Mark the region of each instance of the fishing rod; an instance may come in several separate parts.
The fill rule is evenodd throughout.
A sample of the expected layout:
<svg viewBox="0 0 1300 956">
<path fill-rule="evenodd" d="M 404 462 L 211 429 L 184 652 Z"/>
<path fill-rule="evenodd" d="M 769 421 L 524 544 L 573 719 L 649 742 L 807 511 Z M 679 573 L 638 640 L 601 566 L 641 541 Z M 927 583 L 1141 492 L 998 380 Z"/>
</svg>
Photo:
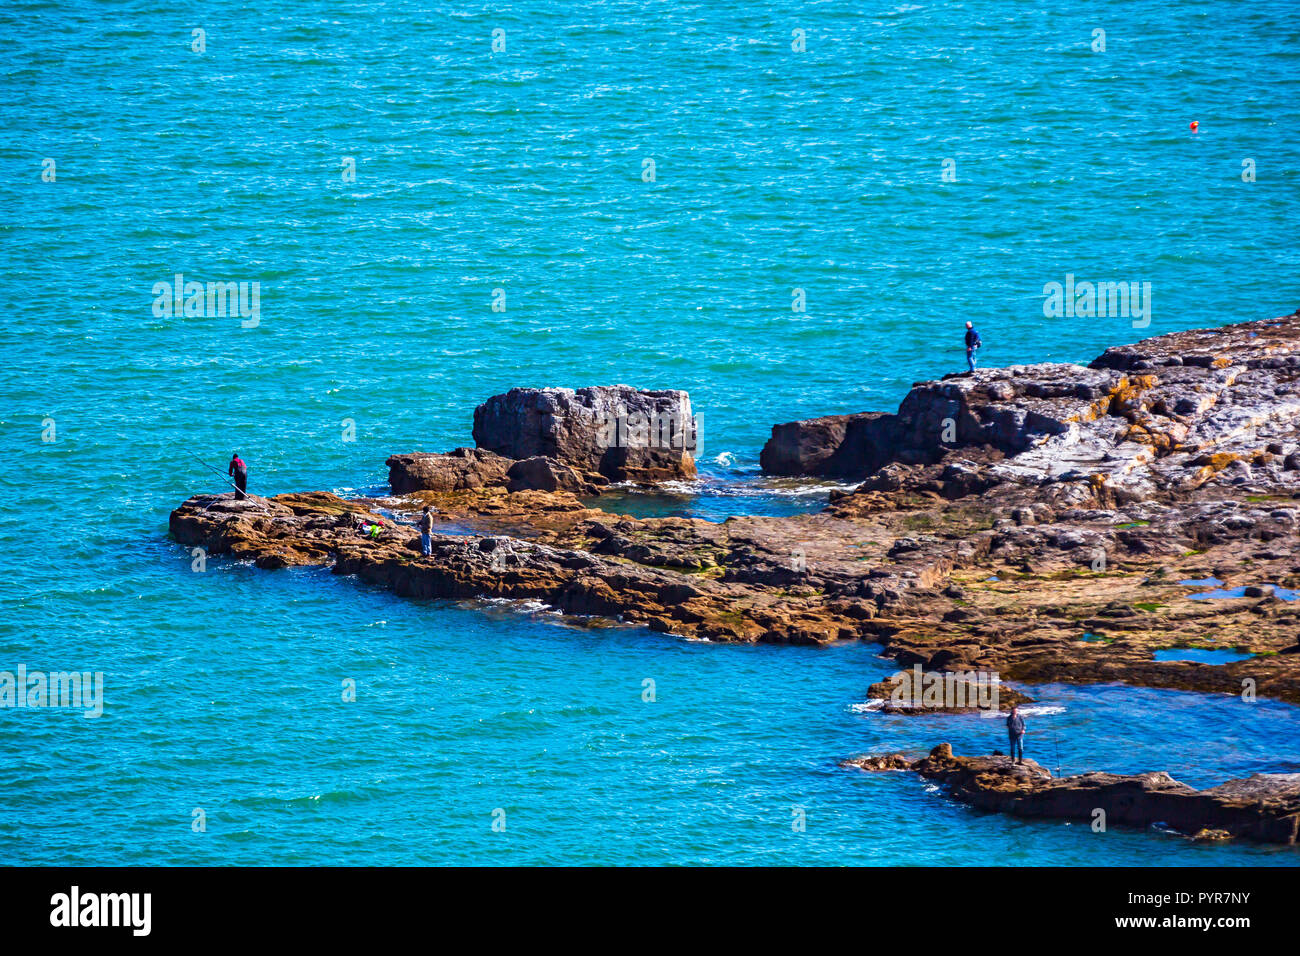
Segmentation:
<svg viewBox="0 0 1300 956">
<path fill-rule="evenodd" d="M 203 466 L 219 476 L 225 482 L 238 490 L 233 481 L 230 480 L 228 474 L 220 472 L 219 469 L 212 466 L 195 454 L 187 449 L 182 449 Z"/>
<path fill-rule="evenodd" d="M 187 448 L 182 448 L 183 451 L 198 462 L 204 467 L 216 474 L 226 483 L 233 488 L 238 493 L 240 490 L 236 484 L 231 480 L 228 474 L 222 473 L 216 468 L 212 466 L 191 451 Z M 202 511 L 207 511 L 217 502 L 214 500 L 203 507 Z"/>
<path fill-rule="evenodd" d="M 1059 746 L 1059 739 L 1055 722 L 1052 722 L 1053 735 L 1056 754 L 1056 776 L 1059 778 L 1061 774 L 1061 770 Z"/>
</svg>

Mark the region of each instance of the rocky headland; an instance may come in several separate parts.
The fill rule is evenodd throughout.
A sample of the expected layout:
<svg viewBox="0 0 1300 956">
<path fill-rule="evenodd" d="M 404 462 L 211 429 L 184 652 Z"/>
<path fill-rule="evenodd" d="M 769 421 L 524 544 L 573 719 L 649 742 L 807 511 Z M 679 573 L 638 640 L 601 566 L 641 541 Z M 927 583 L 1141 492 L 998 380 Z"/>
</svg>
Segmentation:
<svg viewBox="0 0 1300 956">
<path fill-rule="evenodd" d="M 713 641 L 820 644 L 853 639 L 875 641 L 893 664 L 863 678 L 881 710 L 909 714 L 960 712 L 1032 700 L 1013 683 L 1124 683 L 1300 702 L 1300 380 L 1300 313 L 1283 318 L 1167 335 L 1108 350 L 1087 366 L 1046 364 L 984 370 L 914 385 L 894 413 L 870 412 L 776 425 L 760 459 L 767 474 L 855 481 L 818 513 L 726 519 L 634 518 L 595 507 L 610 487 L 693 478 L 694 425 L 687 393 L 614 387 L 514 390 L 488 399 L 474 414 L 474 447 L 388 458 L 392 498 L 347 500 L 320 491 L 235 500 L 231 494 L 193 496 L 170 514 L 175 540 L 268 569 L 315 564 L 412 598 L 532 598 L 556 609 Z M 976 807 L 1028 816 L 1087 819 L 1100 807 L 1116 825 L 1167 827 L 1206 840 L 1233 837 L 1295 843 L 1300 792 L 1296 775 L 1260 775 L 1199 792 L 1159 773 L 1127 777 L 1093 773 L 1057 780 L 1032 761 L 1018 766 L 1001 757 L 955 757 L 945 744 L 918 762 L 896 754 L 850 762 L 865 769 L 913 769 Z M 1228 664 L 1156 658 L 1170 647 L 1249 654 Z M 442 528 L 423 557 L 413 519 L 425 504 L 435 505 Z M 991 702 L 979 696 L 990 677 L 999 691 Z"/>
<path fill-rule="evenodd" d="M 1157 827 L 1202 841 L 1237 839 L 1295 845 L 1300 834 L 1300 774 L 1257 774 L 1199 791 L 1160 771 L 1128 776 L 1099 772 L 1054 778 L 1050 771 L 1029 759 L 1017 765 L 1007 756 L 972 757 L 955 755 L 948 743 L 935 747 L 927 756 L 916 761 L 898 753 L 852 759 L 844 764 L 868 771 L 906 770 L 939 784 L 956 799 L 979 809 L 1025 817 L 1082 821 L 1094 826 Z"/>
<path fill-rule="evenodd" d="M 673 634 L 724 641 L 818 644 L 857 638 L 878 642 L 898 666 L 941 672 L 993 672 L 1006 682 L 1108 682 L 1265 696 L 1300 704 L 1300 602 L 1289 599 L 1300 584 L 1300 320 L 1297 316 L 1172 334 L 1108 350 L 1087 366 L 1046 364 L 987 370 L 916 384 L 895 413 L 867 413 L 776 425 L 761 458 L 768 472 L 861 480 L 815 515 L 734 517 L 724 522 L 619 516 L 591 506 L 611 484 L 689 478 L 695 473 L 690 402 L 684 391 L 643 392 L 624 386 L 578 389 L 515 389 L 487 400 L 474 414 L 475 449 L 395 455 L 388 460 L 393 499 L 348 501 L 321 492 L 235 500 L 229 495 L 197 495 L 171 513 L 175 540 L 264 566 L 321 565 L 412 597 L 538 599 L 568 614 L 601 616 Z M 1237 649 L 1253 656 L 1227 665 L 1155 659 L 1154 651 L 1170 648 Z M 422 556 L 412 518 L 428 502 L 457 533 L 437 533 L 431 558 Z M 1194 600 L 1212 578 L 1236 596 Z M 378 539 L 357 531 L 359 522 L 387 519 Z"/>
</svg>

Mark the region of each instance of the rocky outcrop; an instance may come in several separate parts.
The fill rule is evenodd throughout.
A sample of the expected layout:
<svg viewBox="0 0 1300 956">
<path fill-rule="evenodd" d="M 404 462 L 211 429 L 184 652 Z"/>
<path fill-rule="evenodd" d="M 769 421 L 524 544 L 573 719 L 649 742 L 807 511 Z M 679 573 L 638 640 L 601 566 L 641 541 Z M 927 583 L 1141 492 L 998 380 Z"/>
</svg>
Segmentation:
<svg viewBox="0 0 1300 956">
<path fill-rule="evenodd" d="M 1033 698 L 1013 688 L 1002 684 L 996 671 L 982 671 L 966 666 L 969 651 L 979 649 L 957 647 L 945 648 L 936 652 L 926 662 L 917 661 L 910 669 L 898 672 L 870 686 L 867 692 L 867 700 L 880 701 L 880 709 L 887 713 L 918 714 L 946 714 L 1005 711 L 1014 706 L 1035 702 Z"/>
<path fill-rule="evenodd" d="M 328 493 L 318 492 L 262 498 L 256 495 L 237 500 L 233 493 L 193 498 L 170 514 L 169 531 L 178 542 L 203 548 L 210 555 L 227 555 L 265 569 L 326 564 L 336 559 L 340 542 L 361 537 L 360 526 L 392 522 L 364 503 L 347 501 Z"/>
<path fill-rule="evenodd" d="M 763 467 L 771 473 L 871 477 L 891 466 L 954 466 L 947 493 L 982 493 L 997 483 L 1082 485 L 1064 492 L 1082 500 L 1103 485 L 1110 501 L 1141 501 L 1170 490 L 1190 490 L 1217 478 L 1248 480 L 1294 470 L 1300 448 L 1300 319 L 1300 315 L 1215 329 L 1176 333 L 1109 350 L 1088 366 L 1042 364 L 983 370 L 914 385 L 895 414 L 843 416 L 777 425 L 762 455 Z"/>
<path fill-rule="evenodd" d="M 1011 683 L 1108 682 L 1300 701 L 1300 602 L 1288 597 L 1300 584 L 1300 314 L 1275 321 L 1164 336 L 1108 351 L 1090 366 L 1023 366 L 915 385 L 895 413 L 842 416 L 778 426 L 763 455 L 768 472 L 866 476 L 852 493 L 834 493 L 824 512 L 781 517 L 739 516 L 723 521 L 619 516 L 583 506 L 582 498 L 616 481 L 653 481 L 693 474 L 690 447 L 657 447 L 644 432 L 653 414 L 670 424 L 690 417 L 686 393 L 627 389 L 514 390 L 480 405 L 474 419 L 477 448 L 388 459 L 396 504 L 313 493 L 235 500 L 232 494 L 195 496 L 171 513 L 170 530 L 176 541 L 271 569 L 316 564 L 410 597 L 530 599 L 564 611 L 712 641 L 823 644 L 849 639 L 873 640 L 885 660 L 863 680 L 880 709 L 906 714 L 961 712 L 1031 700 Z M 1032 761 L 1017 766 L 1000 757 L 955 757 L 945 744 L 920 761 L 893 754 L 853 761 L 864 769 L 908 769 L 940 782 L 973 806 L 1025 816 L 1088 820 L 1101 808 L 1113 825 L 1165 826 L 1200 839 L 1240 838 L 1295 843 L 1300 777 L 1262 774 L 1199 792 L 1163 775 L 1086 774 L 1057 780 Z M 1169 647 L 1243 650 L 1252 656 L 1225 665 L 1155 658 Z M 423 504 L 433 504 L 448 533 L 435 533 L 432 555 L 422 556 L 413 522 Z M 1212 577 L 1237 597 L 1192 600 Z M 997 680 L 997 705 L 979 699 L 987 680 Z M 906 693 L 895 695 L 899 667 L 913 675 Z"/>
<path fill-rule="evenodd" d="M 514 494 L 498 491 L 515 506 L 492 507 L 494 491 L 473 500 L 478 508 L 469 519 L 483 525 L 483 535 L 433 534 L 433 555 L 422 556 L 416 527 L 377 512 L 374 501 L 346 501 L 326 493 L 234 500 L 233 493 L 193 497 L 171 514 L 170 531 L 184 545 L 202 547 L 211 555 L 229 555 L 268 568 L 317 564 L 409 597 L 464 599 L 483 596 L 539 600 L 570 614 L 603 616 L 665 632 L 695 634 L 721 640 L 759 639 L 787 643 L 819 643 L 850 636 L 839 619 L 816 607 L 789 606 L 776 594 L 764 594 L 745 586 L 690 574 L 684 560 L 669 568 L 628 560 L 611 549 L 603 553 L 596 541 L 609 542 L 618 531 L 633 531 L 620 519 L 582 508 L 572 496 L 531 491 Z M 535 526 L 546 524 L 549 510 L 553 527 L 570 527 L 580 519 L 585 547 L 572 547 L 569 537 L 552 534 L 527 538 L 497 530 L 527 522 Z M 420 500 L 439 502 L 439 520 L 463 521 L 464 492 L 440 496 L 426 492 Z M 383 522 L 377 537 L 368 527 Z M 748 609 L 743 617 L 735 609 L 743 603 Z"/>
<path fill-rule="evenodd" d="M 488 399 L 474 411 L 473 437 L 478 447 L 514 459 L 529 459 L 541 456 L 562 462 L 579 472 L 594 472 L 612 481 L 651 482 L 694 477 L 695 424 L 687 392 L 675 390 L 642 391 L 623 385 L 577 389 L 515 389 Z"/>
<path fill-rule="evenodd" d="M 609 484 L 609 480 L 599 473 L 579 472 L 574 468 L 555 459 L 541 455 L 513 463 L 507 473 L 507 486 L 510 491 L 537 490 L 550 492 L 563 491 L 585 496 L 597 495 L 601 488 Z"/>
<path fill-rule="evenodd" d="M 611 477 L 547 454 L 512 460 L 481 449 L 442 456 L 394 456 L 396 480 L 422 488 L 382 517 L 410 522 L 426 502 L 459 532 L 513 542 L 528 571 L 520 579 L 477 571 L 478 553 L 440 544 L 432 560 L 419 557 L 413 526 L 400 524 L 362 542 L 342 512 L 377 512 L 381 503 L 304 494 L 237 502 L 216 495 L 191 499 L 172 514 L 175 538 L 270 567 L 297 564 L 330 565 L 400 591 L 531 597 L 554 606 L 708 640 L 821 644 L 854 637 L 875 641 L 888 661 L 863 680 L 881 700 L 878 682 L 901 667 L 946 674 L 964 670 L 998 676 L 1004 696 L 1018 683 L 1113 682 L 1300 701 L 1300 605 L 1280 589 L 1300 589 L 1300 471 L 1288 465 L 1298 449 L 1291 358 L 1300 353 L 1300 317 L 1227 329 L 1222 335 L 1178 333 L 1109 353 L 1102 369 L 1055 366 L 1008 381 L 997 371 L 915 387 L 897 417 L 852 418 L 844 430 L 896 429 L 892 441 L 869 445 L 891 460 L 818 514 L 734 517 L 720 523 L 679 518 L 638 519 L 586 508 L 579 498 Z M 1223 371 L 1240 356 L 1238 382 L 1197 413 L 1160 385 L 1136 379 L 1153 373 L 1137 364 L 1178 357 L 1192 362 L 1158 367 L 1161 375 Z M 1155 659 L 1155 651 L 1171 647 L 1239 649 L 1253 656 L 1227 664 Z M 1148 435 L 1161 434 L 1171 416 L 1193 414 L 1182 444 L 1144 445 L 1129 437 L 1129 413 Z M 954 445 L 927 453 L 922 438 L 947 409 Z M 1179 582 L 1214 577 L 1242 597 L 1191 601 L 1199 587 Z M 1125 467 L 1131 445 L 1148 449 L 1150 465 Z M 1267 377 L 1269 387 L 1236 392 L 1254 374 Z"/>
<path fill-rule="evenodd" d="M 516 463 L 512 460 L 482 449 L 458 448 L 448 453 L 419 453 L 397 454 L 388 458 L 386 463 L 389 469 L 389 483 L 394 494 L 399 495 L 420 491 L 446 492 L 478 489 L 508 485 L 507 472 Z"/>
<path fill-rule="evenodd" d="M 908 769 L 942 785 L 953 797 L 976 808 L 1024 817 L 1104 822 L 1106 826 L 1157 827 L 1200 839 L 1232 837 L 1264 842 L 1295 845 L 1300 834 L 1300 774 L 1260 774 L 1227 782 L 1206 790 L 1196 790 L 1161 772 L 1127 776 L 1096 772 L 1058 778 L 1030 759 L 1018 765 L 1007 756 L 971 757 L 954 755 L 949 743 L 936 746 L 927 757 L 913 761 L 900 754 L 858 758 L 845 763 L 869 771 Z"/>
<path fill-rule="evenodd" d="M 893 460 L 894 448 L 898 439 L 898 416 L 885 413 L 868 412 L 856 414 L 831 416 L 776 425 L 760 454 L 760 465 L 765 474 L 780 476 L 814 475 L 823 477 L 860 478 Z"/>
</svg>

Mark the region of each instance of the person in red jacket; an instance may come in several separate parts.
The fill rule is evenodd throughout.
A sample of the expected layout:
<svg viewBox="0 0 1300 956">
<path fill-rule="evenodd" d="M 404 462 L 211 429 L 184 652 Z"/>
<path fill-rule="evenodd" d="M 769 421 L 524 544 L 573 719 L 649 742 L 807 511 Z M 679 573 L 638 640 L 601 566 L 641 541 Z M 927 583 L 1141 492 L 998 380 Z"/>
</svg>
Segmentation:
<svg viewBox="0 0 1300 956">
<path fill-rule="evenodd" d="M 237 500 L 246 498 L 247 464 L 240 458 L 236 452 L 232 456 L 227 475 L 233 475 L 235 482 Z"/>
</svg>

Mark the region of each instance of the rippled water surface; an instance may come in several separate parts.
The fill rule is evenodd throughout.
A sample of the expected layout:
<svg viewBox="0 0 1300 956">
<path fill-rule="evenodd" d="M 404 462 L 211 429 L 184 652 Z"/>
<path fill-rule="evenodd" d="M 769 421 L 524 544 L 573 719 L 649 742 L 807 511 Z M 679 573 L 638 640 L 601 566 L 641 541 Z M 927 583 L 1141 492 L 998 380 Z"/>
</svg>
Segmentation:
<svg viewBox="0 0 1300 956">
<path fill-rule="evenodd" d="M 962 367 L 961 322 L 981 328 L 984 364 L 1089 360 L 1107 346 L 1165 331 L 1280 315 L 1295 309 L 1300 32 L 1290 3 L 770 3 L 428 5 L 303 3 L 258 9 L 192 4 L 15 2 L 0 8 L 0 587 L 0 667 L 103 670 L 106 708 L 99 720 L 53 709 L 0 711 L 0 842 L 10 863 L 1290 863 L 1294 852 L 985 816 L 955 805 L 911 776 L 841 770 L 844 756 L 938 743 L 985 752 L 1003 743 L 996 720 L 893 718 L 855 708 L 888 668 L 872 648 L 727 648 L 621 628 L 569 626 L 535 609 L 407 603 L 319 571 L 266 572 L 215 560 L 200 575 L 166 534 L 167 512 L 189 494 L 221 486 L 190 454 L 220 465 L 238 448 L 257 491 L 382 489 L 388 453 L 468 445 L 473 406 L 509 386 L 625 384 L 689 389 L 702 424 L 704 484 L 605 505 L 644 514 L 788 513 L 819 507 L 827 491 L 757 480 L 757 453 L 775 421 L 895 406 L 911 382 Z M 1166 770 L 1198 786 L 1257 771 L 1296 770 L 1296 709 L 1267 702 L 1116 687 L 1046 687 L 1031 723 L 1030 755 L 1063 769 Z M 1043 286 L 1066 277 L 1152 283 L 1152 318 L 1044 319 Z M 186 278 L 261 283 L 258 326 L 231 317 L 155 315 L 155 285 Z M 357 681 L 357 702 L 340 702 L 343 680 Z M 190 831 L 195 808 L 207 813 L 207 833 Z"/>
</svg>

